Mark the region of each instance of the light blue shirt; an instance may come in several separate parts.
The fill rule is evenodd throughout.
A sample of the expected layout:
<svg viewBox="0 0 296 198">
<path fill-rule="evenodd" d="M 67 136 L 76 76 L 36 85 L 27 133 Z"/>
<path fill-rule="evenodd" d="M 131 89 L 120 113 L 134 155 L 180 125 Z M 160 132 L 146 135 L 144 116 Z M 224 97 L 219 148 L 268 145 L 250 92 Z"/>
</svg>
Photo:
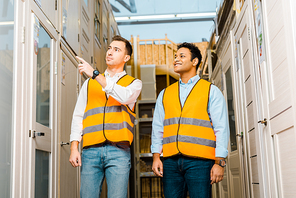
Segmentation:
<svg viewBox="0 0 296 198">
<path fill-rule="evenodd" d="M 211 85 L 210 93 L 210 97 L 208 107 L 208 113 L 211 120 L 216 138 L 216 146 L 215 153 L 216 157 L 221 157 L 225 158 L 228 154 L 228 150 L 227 150 L 229 138 L 229 130 L 228 115 L 226 103 L 224 98 L 220 90 L 215 85 Z M 151 153 L 162 153 L 163 141 L 163 132 L 164 124 L 163 126 L 165 116 L 163 104 L 163 98 L 164 90 L 162 90 L 159 95 L 157 99 L 153 118 L 152 129 L 152 135 L 151 140 L 152 138 Z M 200 78 L 197 74 L 189 80 L 186 84 L 180 80 L 180 98 L 182 106 L 183 107 L 185 101 L 193 86 L 197 83 Z"/>
</svg>

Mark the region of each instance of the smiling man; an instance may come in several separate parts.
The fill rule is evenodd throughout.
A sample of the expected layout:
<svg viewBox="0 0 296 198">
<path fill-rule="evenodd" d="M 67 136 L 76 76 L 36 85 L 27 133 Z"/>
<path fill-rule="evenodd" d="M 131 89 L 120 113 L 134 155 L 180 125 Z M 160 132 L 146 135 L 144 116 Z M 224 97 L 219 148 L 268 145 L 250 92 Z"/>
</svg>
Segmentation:
<svg viewBox="0 0 296 198">
<path fill-rule="evenodd" d="M 222 180 L 224 175 L 225 159 L 228 153 L 227 149 L 229 137 L 229 131 L 227 111 L 225 100 L 222 94 L 218 88 L 207 81 L 200 78 L 196 73 L 201 61 L 201 55 L 200 50 L 194 45 L 186 42 L 179 45 L 174 62 L 174 71 L 180 75 L 180 80 L 160 92 L 157 100 L 153 118 L 152 131 L 152 141 L 151 150 L 153 154 L 153 162 L 152 169 L 155 175 L 163 177 L 164 197 L 175 198 L 187 197 L 187 189 L 191 198 L 211 198 L 211 184 L 216 183 Z M 159 159 L 162 152 L 164 158 L 163 162 Z"/>
<path fill-rule="evenodd" d="M 81 181 L 80 198 L 96 198 L 100 197 L 103 179 L 106 177 L 108 192 L 108 198 L 127 198 L 128 181 L 131 164 L 130 159 L 130 146 L 133 140 L 133 129 L 135 117 L 135 104 L 142 87 L 142 82 L 126 74 L 123 69 L 126 62 L 130 59 L 132 52 L 132 48 L 129 41 L 119 36 L 114 36 L 106 54 L 106 60 L 107 68 L 103 75 L 99 71 L 93 69 L 86 61 L 79 57 L 76 57 L 80 63 L 78 67 L 80 74 L 84 73 L 90 78 L 86 80 L 81 89 L 73 115 L 70 139 L 71 143 L 71 152 L 69 161 L 73 167 L 81 166 Z M 78 145 L 83 139 L 83 149 L 81 157 L 78 149 Z"/>
</svg>

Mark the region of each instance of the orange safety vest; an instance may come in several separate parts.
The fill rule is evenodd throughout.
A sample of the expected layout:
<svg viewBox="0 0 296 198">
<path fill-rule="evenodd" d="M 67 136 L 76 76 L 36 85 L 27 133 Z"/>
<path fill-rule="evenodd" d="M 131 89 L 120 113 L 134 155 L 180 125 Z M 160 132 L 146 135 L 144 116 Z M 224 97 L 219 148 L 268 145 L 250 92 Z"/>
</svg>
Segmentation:
<svg viewBox="0 0 296 198">
<path fill-rule="evenodd" d="M 135 107 L 131 110 L 128 105 L 121 104 L 111 96 L 107 97 L 106 93 L 102 90 L 102 86 L 95 80 L 90 79 L 88 83 L 87 103 L 83 119 L 83 147 L 94 145 L 105 142 L 107 140 L 113 142 L 118 142 L 127 141 L 131 144 L 133 140 L 133 129 L 135 117 L 135 113 L 134 111 Z M 132 83 L 136 79 L 128 75 L 125 75 L 117 81 L 117 84 L 126 87 Z"/>
<path fill-rule="evenodd" d="M 194 86 L 186 99 L 182 109 L 179 94 L 179 81 L 173 84 L 165 89 L 163 97 L 163 103 L 165 114 L 164 122 L 163 145 L 163 156 L 166 157 L 172 156 L 180 153 L 187 156 L 194 157 L 198 157 L 215 160 L 216 137 L 207 111 L 208 105 L 210 88 L 211 84 L 207 80 L 200 79 Z"/>
</svg>

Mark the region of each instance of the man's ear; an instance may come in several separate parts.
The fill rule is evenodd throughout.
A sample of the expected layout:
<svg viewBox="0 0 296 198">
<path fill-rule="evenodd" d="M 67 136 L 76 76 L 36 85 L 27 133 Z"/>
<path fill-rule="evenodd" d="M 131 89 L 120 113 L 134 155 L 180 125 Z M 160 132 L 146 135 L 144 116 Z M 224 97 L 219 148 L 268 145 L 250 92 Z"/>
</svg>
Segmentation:
<svg viewBox="0 0 296 198">
<path fill-rule="evenodd" d="M 125 55 L 124 62 L 126 62 L 130 60 L 130 55 Z"/>
<path fill-rule="evenodd" d="M 199 62 L 198 58 L 194 58 L 193 61 L 193 65 L 196 66 L 197 66 L 198 62 Z"/>
</svg>

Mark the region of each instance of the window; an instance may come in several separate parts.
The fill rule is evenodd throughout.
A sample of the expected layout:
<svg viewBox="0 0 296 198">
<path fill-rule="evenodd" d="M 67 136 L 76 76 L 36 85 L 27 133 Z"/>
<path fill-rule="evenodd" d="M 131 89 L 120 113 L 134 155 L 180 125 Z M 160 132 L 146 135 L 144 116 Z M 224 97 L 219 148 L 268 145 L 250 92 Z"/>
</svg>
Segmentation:
<svg viewBox="0 0 296 198">
<path fill-rule="evenodd" d="M 13 128 L 12 130 L 13 101 L 13 92 L 14 82 L 13 78 L 14 74 L 14 21 L 14 9 L 16 1 L 12 0 L 12 1 L 5 0 L 0 2 L 0 20 L 2 24 L 0 26 L 0 92 L 0 124 L 1 128 L 0 151 L 0 191 L 1 197 L 11 197 L 11 169 L 12 159 L 11 160 L 12 151 L 11 153 L 12 143 L 11 139 Z"/>
<path fill-rule="evenodd" d="M 113 26 L 111 26 L 111 37 L 112 39 L 114 35 L 115 37 L 115 34 Z"/>
<path fill-rule="evenodd" d="M 100 41 L 100 30 L 101 22 L 100 9 L 100 5 L 99 0 L 96 0 L 95 9 L 95 17 L 94 22 L 95 30 L 95 34 L 98 40 Z"/>
<path fill-rule="evenodd" d="M 234 106 L 233 93 L 232 82 L 231 67 L 230 67 L 225 74 L 226 79 L 227 95 L 228 113 L 229 119 L 228 117 L 229 122 L 230 132 L 230 137 L 231 151 L 233 151 L 237 150 L 236 132 L 235 121 L 235 115 Z"/>
</svg>

